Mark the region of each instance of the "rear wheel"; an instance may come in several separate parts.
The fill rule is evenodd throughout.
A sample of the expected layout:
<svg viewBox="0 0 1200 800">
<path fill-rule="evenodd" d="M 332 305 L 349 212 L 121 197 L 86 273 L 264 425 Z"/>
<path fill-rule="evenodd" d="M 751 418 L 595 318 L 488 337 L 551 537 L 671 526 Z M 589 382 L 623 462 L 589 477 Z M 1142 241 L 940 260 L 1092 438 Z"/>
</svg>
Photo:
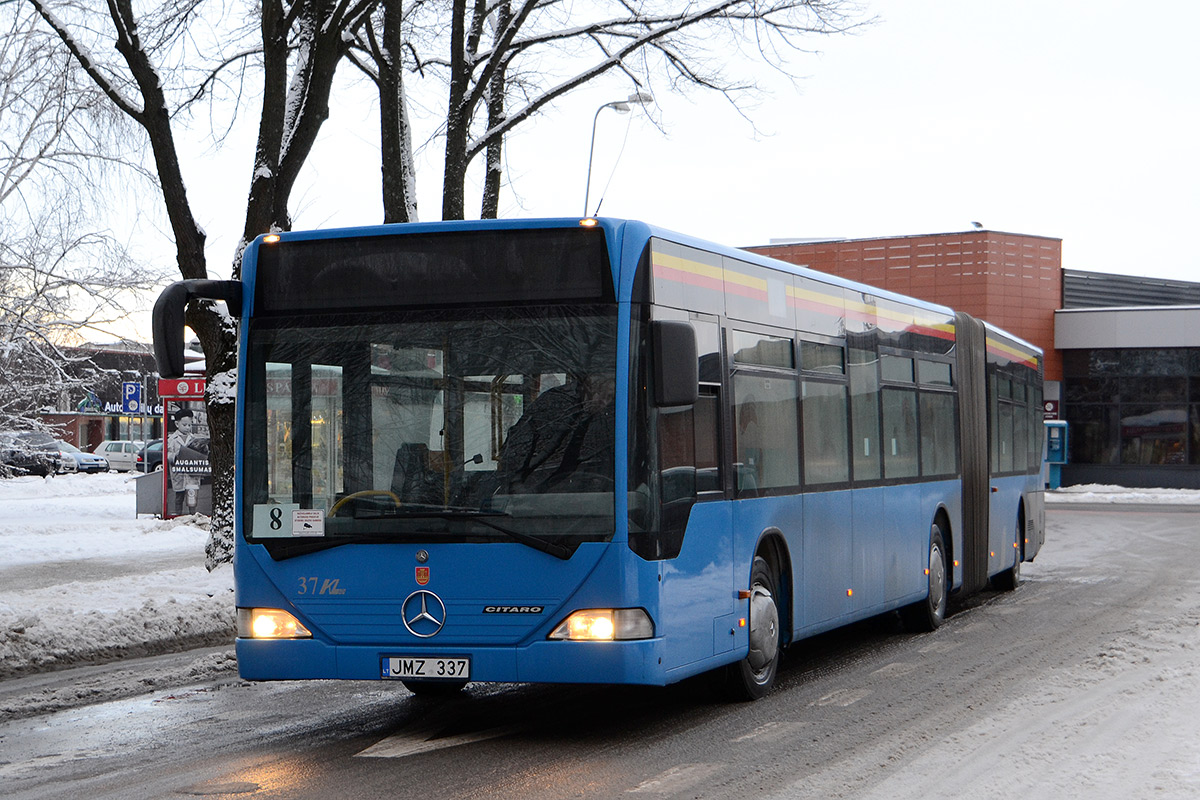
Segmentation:
<svg viewBox="0 0 1200 800">
<path fill-rule="evenodd" d="M 773 686 L 781 658 L 777 576 L 766 559 L 756 555 L 752 566 L 750 590 L 749 637 L 749 651 L 747 657 L 727 667 L 727 687 L 729 695 L 734 699 L 749 701 L 759 699 L 767 694 Z"/>
<path fill-rule="evenodd" d="M 935 522 L 931 527 L 927 573 L 928 593 L 926 599 L 903 609 L 902 614 L 906 625 L 913 631 L 928 632 L 937 629 L 945 620 L 948 603 L 949 587 L 949 575 L 946 564 L 945 547 L 943 535 L 939 525 Z"/>
</svg>

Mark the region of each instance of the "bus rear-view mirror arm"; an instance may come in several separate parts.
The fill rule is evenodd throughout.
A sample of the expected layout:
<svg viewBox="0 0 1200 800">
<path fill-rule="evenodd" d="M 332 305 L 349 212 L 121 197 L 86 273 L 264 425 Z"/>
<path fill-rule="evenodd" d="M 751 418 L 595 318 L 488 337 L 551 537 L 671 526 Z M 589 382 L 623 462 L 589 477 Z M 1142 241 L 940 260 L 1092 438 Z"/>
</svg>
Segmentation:
<svg viewBox="0 0 1200 800">
<path fill-rule="evenodd" d="M 193 299 L 222 300 L 227 303 L 231 316 L 240 317 L 242 310 L 243 283 L 236 280 L 218 280 L 193 279 L 174 282 L 163 290 L 153 307 L 152 320 L 154 351 L 160 378 L 180 378 L 184 375 L 183 334 L 185 309 L 188 302 Z"/>
<path fill-rule="evenodd" d="M 651 336 L 653 355 L 655 405 L 659 407 L 675 407 L 693 405 L 698 400 L 698 359 L 695 332 L 690 322 L 670 320 L 653 320 L 651 324 Z"/>
</svg>

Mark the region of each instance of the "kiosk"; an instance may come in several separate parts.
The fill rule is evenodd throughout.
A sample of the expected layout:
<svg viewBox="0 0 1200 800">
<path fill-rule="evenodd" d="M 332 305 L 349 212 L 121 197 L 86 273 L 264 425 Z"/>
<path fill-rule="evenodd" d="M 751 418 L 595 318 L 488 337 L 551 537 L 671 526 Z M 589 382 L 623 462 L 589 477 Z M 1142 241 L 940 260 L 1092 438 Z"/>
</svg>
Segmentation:
<svg viewBox="0 0 1200 800">
<path fill-rule="evenodd" d="M 1046 429 L 1045 443 L 1046 442 L 1045 462 L 1047 466 L 1046 486 L 1050 489 L 1058 489 L 1061 485 L 1061 466 L 1067 463 L 1068 453 L 1068 422 L 1058 420 L 1048 420 L 1044 422 Z"/>
</svg>

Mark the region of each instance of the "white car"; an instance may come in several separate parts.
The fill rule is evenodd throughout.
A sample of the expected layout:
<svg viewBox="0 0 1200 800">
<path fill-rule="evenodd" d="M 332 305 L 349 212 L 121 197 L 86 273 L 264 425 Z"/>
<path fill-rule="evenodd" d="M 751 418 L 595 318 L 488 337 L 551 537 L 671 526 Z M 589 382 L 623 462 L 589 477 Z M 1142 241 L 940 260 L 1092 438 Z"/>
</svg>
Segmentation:
<svg viewBox="0 0 1200 800">
<path fill-rule="evenodd" d="M 82 451 L 70 443 L 60 440 L 56 442 L 64 464 L 70 460 L 75 466 L 75 471 L 83 473 L 109 472 L 109 463 L 103 456 Z"/>
<path fill-rule="evenodd" d="M 39 446 L 41 450 L 53 451 L 59 460 L 59 464 L 57 470 L 57 474 L 77 473 L 78 469 L 78 465 L 69 451 L 63 446 L 65 443 L 57 441 Z"/>
<path fill-rule="evenodd" d="M 134 468 L 138 452 L 142 449 L 144 442 L 135 440 L 106 440 L 93 449 L 93 453 L 103 457 L 107 460 L 111 469 L 122 472 L 129 471 Z"/>
</svg>

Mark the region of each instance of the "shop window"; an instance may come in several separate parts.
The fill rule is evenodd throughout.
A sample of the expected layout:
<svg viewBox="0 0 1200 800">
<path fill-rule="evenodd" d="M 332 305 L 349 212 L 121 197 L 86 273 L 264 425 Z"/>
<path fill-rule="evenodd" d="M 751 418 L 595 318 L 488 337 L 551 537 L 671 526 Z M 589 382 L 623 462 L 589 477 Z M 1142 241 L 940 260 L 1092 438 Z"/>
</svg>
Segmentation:
<svg viewBox="0 0 1200 800">
<path fill-rule="evenodd" d="M 1139 403 L 1172 403 L 1185 400 L 1189 382 L 1183 377 L 1160 377 L 1146 376 L 1125 378 L 1120 379 L 1120 401 Z"/>
<path fill-rule="evenodd" d="M 1120 351 L 1113 349 L 1098 349 L 1088 351 L 1088 359 L 1087 374 L 1094 376 L 1115 375 L 1120 373 Z"/>
<path fill-rule="evenodd" d="M 1120 424 L 1117 405 L 1097 405 L 1072 407 L 1070 414 L 1071 427 L 1069 459 L 1071 463 L 1088 464 L 1117 464 L 1120 444 L 1119 432 Z"/>
<path fill-rule="evenodd" d="M 1167 406 L 1123 405 L 1121 409 L 1121 463 L 1129 465 L 1180 465 L 1186 463 L 1185 448 L 1188 418 L 1186 406 Z"/>
<path fill-rule="evenodd" d="M 1122 375 L 1137 376 L 1185 376 L 1188 372 L 1188 351 L 1184 349 L 1165 348 L 1161 349 L 1130 349 L 1120 351 L 1120 371 Z"/>
<path fill-rule="evenodd" d="M 1189 430 L 1190 448 L 1189 452 L 1190 454 L 1189 463 L 1193 465 L 1200 465 L 1200 405 L 1191 405 L 1190 410 Z"/>
<path fill-rule="evenodd" d="M 1067 403 L 1113 403 L 1120 401 L 1120 381 L 1115 378 L 1093 378 L 1089 379 L 1073 379 L 1066 382 L 1065 391 L 1065 398 Z"/>
</svg>

